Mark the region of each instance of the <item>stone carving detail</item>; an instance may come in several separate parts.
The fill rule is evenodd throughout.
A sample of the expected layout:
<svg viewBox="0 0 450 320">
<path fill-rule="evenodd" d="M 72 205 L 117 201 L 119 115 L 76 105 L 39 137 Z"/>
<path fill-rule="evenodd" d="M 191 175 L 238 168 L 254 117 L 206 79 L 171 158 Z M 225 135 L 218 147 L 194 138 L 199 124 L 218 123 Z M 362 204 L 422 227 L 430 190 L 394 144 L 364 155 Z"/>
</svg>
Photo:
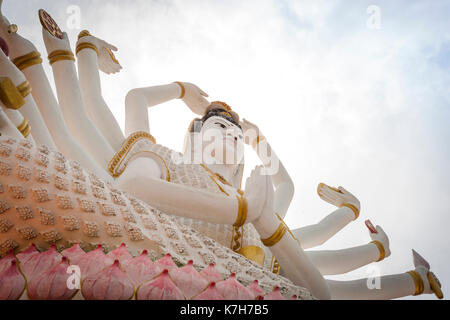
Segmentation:
<svg viewBox="0 0 450 320">
<path fill-rule="evenodd" d="M 2 233 L 6 233 L 10 228 L 14 226 L 14 225 L 10 220 L 2 218 L 1 220 L 0 218 L 0 232 Z"/>
<path fill-rule="evenodd" d="M 29 240 L 33 239 L 37 237 L 37 234 L 34 228 L 30 226 L 23 226 L 25 227 L 20 227 L 16 228 L 17 231 L 24 240 Z"/>
<path fill-rule="evenodd" d="M 76 217 L 72 215 L 70 216 L 63 216 L 61 217 L 63 221 L 64 229 L 68 231 L 72 231 L 79 230 L 81 225 L 80 220 Z"/>
<path fill-rule="evenodd" d="M 53 212 L 49 210 L 41 208 L 38 208 L 38 210 L 40 214 L 40 218 L 41 224 L 46 225 L 55 225 L 56 218 Z"/>
<path fill-rule="evenodd" d="M 9 176 L 11 174 L 12 170 L 12 166 L 8 163 L 1 161 L 0 162 L 0 176 Z"/>
<path fill-rule="evenodd" d="M 7 201 L 3 200 L 0 200 L 0 214 L 4 213 L 5 212 L 10 209 L 10 207 Z"/>
<path fill-rule="evenodd" d="M 34 218 L 34 214 L 32 208 L 29 206 L 16 206 L 16 208 L 15 208 L 21 220 L 28 220 Z"/>
<path fill-rule="evenodd" d="M 17 168 L 17 174 L 19 179 L 22 180 L 26 181 L 30 180 L 32 174 L 32 170 L 29 168 L 22 166 L 19 165 Z"/>
</svg>

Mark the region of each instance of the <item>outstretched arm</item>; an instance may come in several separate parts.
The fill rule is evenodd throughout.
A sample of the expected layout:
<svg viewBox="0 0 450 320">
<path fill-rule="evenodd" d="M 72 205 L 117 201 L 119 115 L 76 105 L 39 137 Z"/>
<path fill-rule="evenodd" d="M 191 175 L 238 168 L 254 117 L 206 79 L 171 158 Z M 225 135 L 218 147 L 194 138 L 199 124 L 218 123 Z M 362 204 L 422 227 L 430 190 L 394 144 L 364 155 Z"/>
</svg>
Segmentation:
<svg viewBox="0 0 450 320">
<path fill-rule="evenodd" d="M 80 33 L 76 49 L 78 61 L 78 68 L 81 92 L 89 117 L 112 147 L 115 151 L 119 149 L 124 140 L 124 136 L 115 118 L 111 112 L 102 95 L 99 69 L 108 74 L 119 72 L 122 67 L 120 65 L 113 55 L 111 50 L 118 51 L 115 47 L 98 38 L 92 36 L 85 30 Z"/>
<path fill-rule="evenodd" d="M 294 184 L 286 169 L 273 150 L 267 140 L 262 134 L 256 125 L 245 119 L 242 120 L 241 125 L 244 131 L 245 141 L 253 147 L 264 166 L 267 174 L 271 175 L 275 190 L 274 199 L 274 208 L 280 217 L 284 218 L 287 212 L 294 195 Z"/>
<path fill-rule="evenodd" d="M 300 228 L 293 230 L 294 235 L 300 240 L 304 249 L 315 247 L 323 244 L 347 225 L 358 217 L 360 209 L 359 200 L 353 195 L 342 187 L 336 189 L 321 183 L 318 188 L 318 193 L 322 200 L 323 200 L 340 208 L 336 210 L 316 224 Z"/>
<path fill-rule="evenodd" d="M 354 270 L 371 263 L 380 261 L 390 256 L 389 240 L 382 228 L 377 225 L 376 233 L 370 233 L 370 236 L 373 242 L 360 246 L 339 250 L 306 251 L 307 256 L 311 259 L 312 263 L 318 268 L 323 275 L 333 275 L 346 273 Z"/>
<path fill-rule="evenodd" d="M 209 103 L 204 97 L 209 96 L 195 85 L 183 82 L 184 83 L 174 83 L 166 85 L 133 89 L 127 94 L 126 101 L 126 106 L 125 133 L 127 136 L 138 131 L 144 131 L 150 133 L 150 128 L 148 120 L 148 108 L 171 100 L 179 98 L 183 100 L 191 110 L 195 113 L 203 116 L 205 110 Z"/>
</svg>

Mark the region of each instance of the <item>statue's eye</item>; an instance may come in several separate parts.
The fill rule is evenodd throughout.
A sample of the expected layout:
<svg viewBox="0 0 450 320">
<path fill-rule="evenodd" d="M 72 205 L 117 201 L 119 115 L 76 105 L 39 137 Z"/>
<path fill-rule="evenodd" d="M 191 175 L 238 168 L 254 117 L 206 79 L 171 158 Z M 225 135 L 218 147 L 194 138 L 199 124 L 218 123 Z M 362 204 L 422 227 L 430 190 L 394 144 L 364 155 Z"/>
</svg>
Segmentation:
<svg viewBox="0 0 450 320">
<path fill-rule="evenodd" d="M 226 129 L 226 126 L 224 124 L 220 123 L 215 123 L 218 124 L 222 129 Z"/>
</svg>

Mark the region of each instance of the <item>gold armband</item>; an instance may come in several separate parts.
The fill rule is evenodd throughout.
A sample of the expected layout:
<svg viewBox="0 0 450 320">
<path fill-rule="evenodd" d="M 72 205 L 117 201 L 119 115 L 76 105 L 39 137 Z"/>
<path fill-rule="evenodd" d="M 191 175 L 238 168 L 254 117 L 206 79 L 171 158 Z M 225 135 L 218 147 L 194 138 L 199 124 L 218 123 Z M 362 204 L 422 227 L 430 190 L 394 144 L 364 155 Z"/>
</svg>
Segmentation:
<svg viewBox="0 0 450 320">
<path fill-rule="evenodd" d="M 255 148 L 256 148 L 259 143 L 264 140 L 265 140 L 265 137 L 263 136 L 258 136 L 252 143 L 252 147 Z"/>
<path fill-rule="evenodd" d="M 247 201 L 245 197 L 241 195 L 237 196 L 236 196 L 238 200 L 238 213 L 236 221 L 233 225 L 233 226 L 238 228 L 244 225 L 247 218 L 247 208 L 248 210 L 247 204 L 248 206 Z"/>
<path fill-rule="evenodd" d="M 369 242 L 372 243 L 376 245 L 380 253 L 379 260 L 378 258 L 377 262 L 382 261 L 385 257 L 385 249 L 383 245 L 380 241 L 376 240 Z"/>
<path fill-rule="evenodd" d="M 270 247 L 274 245 L 280 241 L 283 237 L 288 229 L 285 223 L 282 221 L 277 229 L 270 237 L 265 239 L 261 239 L 262 242 L 265 246 Z"/>
<path fill-rule="evenodd" d="M 94 44 L 86 42 L 85 42 L 77 45 L 76 50 L 76 54 L 77 56 L 79 52 L 85 49 L 90 49 L 94 50 L 97 54 L 98 57 L 99 53 L 98 49 Z"/>
<path fill-rule="evenodd" d="M 0 78 L 0 99 L 6 108 L 17 110 L 21 108 L 26 102 L 24 98 L 31 93 L 31 88 L 28 80 L 16 87 L 10 78 Z"/>
<path fill-rule="evenodd" d="M 11 61 L 16 65 L 16 67 L 21 71 L 27 68 L 37 64 L 41 64 L 43 60 L 42 61 L 41 54 L 38 52 L 32 52 L 25 55 L 16 58 Z"/>
<path fill-rule="evenodd" d="M 424 284 L 422 279 L 419 273 L 418 272 L 413 270 L 413 271 L 406 272 L 413 278 L 415 285 L 415 291 L 414 296 L 422 294 L 424 291 Z"/>
<path fill-rule="evenodd" d="M 173 82 L 179 85 L 181 89 L 182 92 L 181 93 L 180 97 L 177 99 L 183 99 L 185 95 L 186 91 L 184 85 L 180 82 Z"/>
<path fill-rule="evenodd" d="M 50 54 L 48 57 L 50 65 L 52 65 L 56 62 L 66 60 L 75 61 L 75 59 L 74 55 L 71 51 L 63 50 L 56 50 L 51 53 Z"/>
<path fill-rule="evenodd" d="M 17 128 L 25 138 L 27 138 L 31 131 L 31 126 L 29 124 L 27 119 L 25 117 L 23 121 Z"/>
<path fill-rule="evenodd" d="M 78 40 L 79 40 L 83 37 L 87 36 L 91 36 L 90 32 L 87 30 L 82 30 L 78 35 Z"/>
<path fill-rule="evenodd" d="M 359 216 L 360 213 L 359 212 L 358 207 L 357 209 L 354 205 L 347 203 L 343 204 L 342 203 L 341 207 L 347 207 L 351 209 L 354 213 L 355 219 L 353 220 L 356 220 Z"/>
</svg>

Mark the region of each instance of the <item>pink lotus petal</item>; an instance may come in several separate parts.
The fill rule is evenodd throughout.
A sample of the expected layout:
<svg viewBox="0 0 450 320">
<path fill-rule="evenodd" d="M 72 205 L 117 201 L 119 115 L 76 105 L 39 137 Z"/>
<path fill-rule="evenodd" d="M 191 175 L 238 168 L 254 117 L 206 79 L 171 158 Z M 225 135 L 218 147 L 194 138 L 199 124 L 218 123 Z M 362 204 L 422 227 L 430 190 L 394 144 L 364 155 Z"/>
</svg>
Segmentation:
<svg viewBox="0 0 450 320">
<path fill-rule="evenodd" d="M 80 267 L 81 277 L 83 279 L 99 272 L 107 267 L 112 265 L 114 261 L 109 257 L 104 254 L 101 244 L 96 249 L 89 252 L 81 256 L 80 257 L 77 265 Z"/>
<path fill-rule="evenodd" d="M 200 273 L 194 268 L 192 259 L 190 260 L 187 265 L 177 269 L 175 268 L 169 271 L 169 275 L 178 288 L 179 288 L 187 299 L 189 299 L 203 291 L 208 285 L 208 281 L 200 275 Z"/>
<path fill-rule="evenodd" d="M 144 250 L 141 255 L 133 259 L 125 261 L 123 264 L 123 268 L 135 287 L 137 287 L 141 284 L 152 279 L 158 275 L 162 272 L 162 268 L 157 264 L 152 262 L 150 258 L 148 257 L 147 250 Z"/>
<path fill-rule="evenodd" d="M 54 244 L 52 244 L 49 250 L 36 254 L 31 254 L 28 260 L 20 263 L 20 268 L 23 273 L 28 281 L 32 280 L 34 276 L 38 276 L 58 264 L 61 260 L 62 256 L 58 253 Z"/>
<path fill-rule="evenodd" d="M 67 300 L 74 296 L 78 289 L 69 289 L 67 285 L 67 281 L 70 275 L 66 272 L 69 265 L 67 257 L 62 257 L 61 261 L 52 268 L 34 277 L 28 284 L 27 289 L 28 297 L 33 300 Z"/>
<path fill-rule="evenodd" d="M 83 255 L 87 254 L 83 251 L 78 243 L 76 243 L 71 247 L 66 249 L 61 252 L 62 255 L 68 258 L 70 264 L 73 265 L 78 265 L 79 261 Z"/>
<path fill-rule="evenodd" d="M 28 248 L 20 253 L 16 256 L 18 261 L 22 264 L 26 263 L 31 257 L 35 255 L 40 253 L 37 249 L 34 243 L 32 243 Z"/>
<path fill-rule="evenodd" d="M 265 294 L 264 290 L 259 286 L 258 281 L 259 280 L 254 280 L 251 284 L 247 286 L 248 289 L 252 291 L 255 296 L 264 296 Z"/>
<path fill-rule="evenodd" d="M 254 300 L 255 296 L 252 291 L 247 288 L 240 283 L 236 278 L 235 273 L 232 273 L 228 279 L 220 282 L 216 285 L 219 292 L 226 300 Z"/>
<path fill-rule="evenodd" d="M 0 300 L 16 300 L 20 298 L 25 288 L 26 281 L 23 276 L 20 272 L 15 259 L 10 261 L 9 266 L 2 272 L 0 272 Z"/>
<path fill-rule="evenodd" d="M 207 288 L 207 289 L 192 299 L 193 300 L 225 300 L 225 299 L 219 292 L 216 287 L 216 283 L 215 282 L 211 282 Z"/>
<path fill-rule="evenodd" d="M 114 250 L 109 252 L 107 255 L 109 257 L 113 259 L 114 260 L 118 259 L 122 265 L 126 260 L 128 260 L 133 259 L 132 255 L 129 252 L 126 248 L 126 247 L 125 243 L 122 243 L 119 247 Z"/>
<path fill-rule="evenodd" d="M 223 280 L 223 278 L 220 273 L 217 272 L 213 263 L 211 263 L 208 267 L 204 268 L 200 273 L 208 282 L 218 282 Z"/>
<path fill-rule="evenodd" d="M 136 300 L 185 300 L 185 298 L 181 291 L 170 278 L 168 274 L 168 269 L 164 269 L 160 276 L 144 284 L 139 287 L 136 296 Z"/>
<path fill-rule="evenodd" d="M 177 268 L 177 266 L 172 259 L 171 255 L 168 253 L 163 257 L 155 262 L 163 268 L 170 270 L 174 268 Z"/>
<path fill-rule="evenodd" d="M 5 257 L 0 259 L 0 273 L 1 273 L 7 269 L 10 268 L 11 264 L 12 261 L 16 261 L 13 250 L 9 250 L 11 251 Z"/>
<path fill-rule="evenodd" d="M 298 296 L 294 294 L 294 296 L 293 294 L 290 300 L 298 300 Z"/>
<path fill-rule="evenodd" d="M 115 260 L 112 265 L 94 274 L 87 277 L 82 283 L 82 295 L 87 300 L 128 300 L 132 298 L 134 293 L 134 287 L 130 280 L 120 266 L 119 260 Z"/>
<path fill-rule="evenodd" d="M 264 300 L 287 300 L 282 294 L 281 296 L 280 290 L 278 286 L 276 286 L 272 292 L 268 294 L 264 297 Z"/>
</svg>

